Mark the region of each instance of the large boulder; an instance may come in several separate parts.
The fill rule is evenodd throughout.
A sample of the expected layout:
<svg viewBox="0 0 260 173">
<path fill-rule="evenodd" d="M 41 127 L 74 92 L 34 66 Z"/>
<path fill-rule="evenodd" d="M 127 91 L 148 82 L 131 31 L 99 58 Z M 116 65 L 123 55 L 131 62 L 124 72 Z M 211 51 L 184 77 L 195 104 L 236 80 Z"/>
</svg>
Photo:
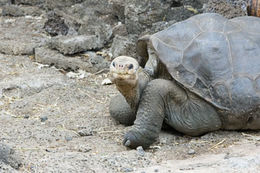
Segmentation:
<svg viewBox="0 0 260 173">
<path fill-rule="evenodd" d="M 109 63 L 106 59 L 101 56 L 96 55 L 95 53 L 89 52 L 81 55 L 70 57 L 71 56 L 66 56 L 56 51 L 45 47 L 35 48 L 35 61 L 44 64 L 53 65 L 57 68 L 66 70 L 70 70 L 74 71 L 83 70 L 89 72 L 94 73 L 109 67 Z"/>
<path fill-rule="evenodd" d="M 125 21 L 127 28 L 128 32 L 132 34 L 139 34 L 147 28 L 151 27 L 153 23 L 161 21 L 168 21 L 173 20 L 180 21 L 185 19 L 189 17 L 202 11 L 203 4 L 204 0 L 195 0 L 191 1 L 185 0 L 143 0 L 142 1 L 136 0 L 128 0 L 125 4 Z"/>
<path fill-rule="evenodd" d="M 112 53 L 113 58 L 123 55 L 127 55 L 130 56 L 135 57 L 136 51 L 136 44 L 135 39 L 136 41 L 136 36 L 131 36 L 127 37 L 118 35 L 116 35 L 113 40 L 113 42 L 111 46 L 110 52 Z"/>
<path fill-rule="evenodd" d="M 5 54 L 18 55 L 33 55 L 34 53 L 34 49 L 37 47 L 44 45 L 48 40 L 48 39 L 44 33 L 43 35 L 43 20 L 42 18 L 34 17 L 19 17 L 15 18 L 4 18 L 0 22 L 1 37 L 0 38 L 0 52 Z"/>
<path fill-rule="evenodd" d="M 94 35 L 81 35 L 77 36 L 65 36 L 57 37 L 59 38 L 54 37 L 50 45 L 51 48 L 54 49 L 58 50 L 61 53 L 65 55 L 71 55 L 89 50 L 96 50 L 100 48 L 100 43 L 98 38 Z"/>
</svg>

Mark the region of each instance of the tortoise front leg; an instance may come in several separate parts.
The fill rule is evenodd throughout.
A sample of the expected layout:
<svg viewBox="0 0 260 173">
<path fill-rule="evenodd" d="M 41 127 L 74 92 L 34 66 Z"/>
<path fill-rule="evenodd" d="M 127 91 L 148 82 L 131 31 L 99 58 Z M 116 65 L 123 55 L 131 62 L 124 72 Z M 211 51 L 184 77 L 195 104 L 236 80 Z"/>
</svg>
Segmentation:
<svg viewBox="0 0 260 173">
<path fill-rule="evenodd" d="M 129 132 L 125 135 L 123 143 L 126 147 L 135 148 L 141 145 L 143 148 L 147 148 L 154 142 L 155 142 L 159 135 L 165 115 L 166 108 L 167 96 L 171 91 L 175 90 L 174 86 L 171 81 L 159 79 L 155 79 L 148 83 L 148 84 L 144 91 L 140 101 L 139 106 L 134 124 Z"/>
<path fill-rule="evenodd" d="M 148 148 L 158 137 L 164 120 L 168 124 L 175 129 L 185 134 L 193 136 L 197 136 L 208 132 L 220 129 L 222 125 L 219 116 L 214 107 L 209 104 L 195 95 L 181 88 L 176 84 L 172 81 L 160 79 L 156 79 L 148 83 L 140 100 L 139 106 L 134 124 L 129 132 L 125 135 L 123 143 L 126 147 L 135 148 L 141 146 L 144 148 Z"/>
</svg>

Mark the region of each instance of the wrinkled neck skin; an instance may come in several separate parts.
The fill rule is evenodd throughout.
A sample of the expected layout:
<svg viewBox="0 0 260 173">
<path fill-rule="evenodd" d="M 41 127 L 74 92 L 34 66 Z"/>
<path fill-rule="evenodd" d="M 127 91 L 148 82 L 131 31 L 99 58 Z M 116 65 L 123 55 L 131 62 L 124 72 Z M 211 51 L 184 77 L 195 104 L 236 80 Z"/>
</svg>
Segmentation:
<svg viewBox="0 0 260 173">
<path fill-rule="evenodd" d="M 128 85 L 125 83 L 118 84 L 120 83 L 118 83 L 116 84 L 117 88 L 120 92 L 125 98 L 127 102 L 135 113 L 138 107 L 139 101 L 142 93 L 147 84 L 151 79 L 151 78 L 147 72 L 143 69 L 141 68 L 139 69 L 138 70 L 136 79 L 136 83 L 132 85 Z"/>
</svg>

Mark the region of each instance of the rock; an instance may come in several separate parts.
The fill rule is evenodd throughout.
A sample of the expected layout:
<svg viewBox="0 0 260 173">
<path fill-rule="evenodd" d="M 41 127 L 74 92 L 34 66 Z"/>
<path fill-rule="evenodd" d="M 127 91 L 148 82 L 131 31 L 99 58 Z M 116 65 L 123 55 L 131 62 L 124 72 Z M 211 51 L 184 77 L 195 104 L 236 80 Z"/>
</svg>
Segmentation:
<svg viewBox="0 0 260 173">
<path fill-rule="evenodd" d="M 33 6 L 23 6 L 13 5 L 9 4 L 11 5 L 6 5 L 2 7 L 2 16 L 14 16 L 12 17 L 25 16 L 27 15 L 32 16 L 38 16 L 42 14 L 43 14 L 43 12 L 39 7 Z"/>
<path fill-rule="evenodd" d="M 29 119 L 30 116 L 29 115 L 25 115 L 24 117 L 25 119 Z"/>
<path fill-rule="evenodd" d="M 92 136 L 94 133 L 92 129 L 82 129 L 78 131 L 78 134 L 81 136 Z"/>
<path fill-rule="evenodd" d="M 140 146 L 136 148 L 137 152 L 138 155 L 142 157 L 145 155 L 145 152 L 142 146 Z"/>
<path fill-rule="evenodd" d="M 11 0 L 14 4 L 18 4 L 27 5 L 33 6 L 42 4 L 46 1 L 44 0 Z"/>
<path fill-rule="evenodd" d="M 42 47 L 40 48 L 36 48 L 35 51 L 35 60 L 40 63 L 46 64 L 53 65 L 58 68 L 61 68 L 67 70 L 72 70 L 76 71 L 79 69 L 84 69 L 90 67 L 90 65 L 81 61 L 81 60 L 77 58 L 67 57 L 54 50 Z"/>
<path fill-rule="evenodd" d="M 133 172 L 134 171 L 133 168 L 122 168 L 121 171 L 124 172 Z"/>
<path fill-rule="evenodd" d="M 112 13 L 120 22 L 124 23 L 125 21 L 125 9 L 124 0 L 123 3 L 120 1 L 115 1 L 117 0 L 113 1 L 112 6 Z"/>
<path fill-rule="evenodd" d="M 172 20 L 168 22 L 166 21 L 162 21 L 154 23 L 153 23 L 151 28 L 147 28 L 146 31 L 145 30 L 142 34 L 141 32 L 142 37 L 143 35 L 147 35 L 147 34 L 151 35 L 155 33 L 165 29 L 169 27 L 175 23 L 177 22 L 174 20 Z"/>
<path fill-rule="evenodd" d="M 44 122 L 48 120 L 48 117 L 45 115 L 41 116 L 40 117 L 41 122 Z"/>
<path fill-rule="evenodd" d="M 7 4 L 11 4 L 11 0 L 0 0 L 0 6 L 6 5 Z"/>
<path fill-rule="evenodd" d="M 8 146 L 4 144 L 0 143 L 0 163 L 2 162 L 8 165 L 9 165 L 14 168 L 17 169 L 22 165 L 21 160 L 18 155 L 17 155 L 13 149 Z"/>
<path fill-rule="evenodd" d="M 20 55 L 30 55 L 34 54 L 34 50 L 35 48 L 40 46 L 46 44 L 46 43 L 48 39 L 45 35 L 42 34 L 42 19 L 40 18 L 28 17 L 20 17 L 18 18 L 4 19 L 0 21 L 0 28 L 1 32 L 0 43 L 0 52 L 5 54 Z"/>
<path fill-rule="evenodd" d="M 83 2 L 85 0 L 46 0 L 43 2 L 45 2 L 44 4 L 45 8 L 52 9 L 56 8 L 60 8 L 61 9 L 65 7 L 69 7 L 75 4 Z"/>
<path fill-rule="evenodd" d="M 109 79 L 107 78 L 102 81 L 102 85 L 111 85 L 112 83 L 113 82 Z"/>
<path fill-rule="evenodd" d="M 85 0 L 83 3 L 74 5 L 74 6 L 64 9 L 64 13 L 62 14 L 64 17 L 66 22 L 73 26 L 75 30 L 76 31 L 81 35 L 96 35 L 99 40 L 99 45 L 100 43 L 101 47 L 105 46 L 109 43 L 111 42 L 112 36 L 112 30 L 113 26 L 117 24 L 120 20 L 116 17 L 117 15 L 117 9 L 113 10 L 112 4 L 110 1 L 104 0 L 98 0 L 100 1 L 92 0 Z"/>
<path fill-rule="evenodd" d="M 130 34 L 139 34 L 146 30 L 146 28 L 151 28 L 152 24 L 160 21 L 169 21 L 173 20 L 180 21 L 188 18 L 195 14 L 196 14 L 202 11 L 203 4 L 203 0 L 195 0 L 191 1 L 183 0 L 174 1 L 170 0 L 145 0 L 141 1 L 137 0 L 131 0 L 130 2 L 125 4 L 125 22 L 127 30 Z"/>
<path fill-rule="evenodd" d="M 48 12 L 47 19 L 49 19 L 45 22 L 44 27 L 45 31 L 52 36 L 63 35 L 67 35 L 68 31 L 69 31 L 69 27 L 65 24 L 64 19 L 59 15 L 54 12 L 50 12 L 49 14 Z"/>
<path fill-rule="evenodd" d="M 57 51 L 53 50 L 43 47 L 39 48 L 35 48 L 35 58 L 36 62 L 42 63 L 45 64 L 53 65 L 58 68 L 66 70 L 70 70 L 77 71 L 80 69 L 89 72 L 94 73 L 99 71 L 104 68 L 109 66 L 109 62 L 99 56 L 93 57 L 83 57 L 77 56 L 71 57 L 65 56 Z M 99 59 L 98 64 L 94 64 L 92 61 L 96 59 Z"/>
<path fill-rule="evenodd" d="M 188 151 L 189 156 L 190 155 L 192 155 L 196 153 L 195 150 L 191 149 Z"/>
<path fill-rule="evenodd" d="M 243 11 L 243 10 L 242 6 L 241 6 L 234 4 L 229 3 L 225 0 L 209 0 L 209 2 L 208 3 L 204 5 L 203 12 L 207 13 L 211 12 L 212 13 L 218 13 L 229 19 L 232 18 L 240 16 L 244 16 L 246 15 L 246 11 Z"/>
<path fill-rule="evenodd" d="M 16 17 L 18 16 L 22 16 L 24 15 L 24 11 L 20 8 L 18 7 L 20 6 L 14 5 L 6 5 L 2 7 L 2 16 L 12 16 Z"/>
<path fill-rule="evenodd" d="M 89 146 L 84 146 L 82 145 L 78 147 L 78 151 L 81 152 L 86 153 L 92 150 Z"/>
<path fill-rule="evenodd" d="M 120 22 L 115 26 L 114 26 L 112 30 L 113 36 L 119 35 L 120 36 L 127 36 L 128 34 L 125 24 L 123 24 Z"/>
<path fill-rule="evenodd" d="M 50 47 L 53 49 L 55 49 L 65 55 L 70 55 L 90 50 L 95 50 L 100 48 L 99 41 L 95 35 L 89 35 L 91 36 L 84 35 L 80 35 L 78 36 L 62 36 L 57 38 L 53 38 Z"/>
<path fill-rule="evenodd" d="M 101 21 L 102 20 L 96 19 L 93 21 L 89 20 L 89 21 L 83 24 L 81 24 L 81 26 L 79 29 L 79 34 L 86 35 L 94 35 L 96 36 L 98 40 L 97 42 L 99 46 L 97 47 L 101 48 L 105 46 L 106 45 L 111 42 L 112 36 L 112 26 Z"/>
<path fill-rule="evenodd" d="M 68 141 L 72 141 L 73 138 L 70 136 L 65 136 L 65 139 L 68 143 Z"/>
<path fill-rule="evenodd" d="M 110 50 L 113 56 L 113 58 L 123 55 L 125 55 L 135 57 L 136 51 L 136 46 L 135 39 L 121 36 L 117 35 L 113 40 L 113 42 Z"/>
<path fill-rule="evenodd" d="M 66 75 L 67 77 L 75 79 L 82 79 L 87 77 L 91 75 L 91 74 L 86 72 L 82 70 L 78 70 L 78 72 L 68 72 Z"/>
</svg>

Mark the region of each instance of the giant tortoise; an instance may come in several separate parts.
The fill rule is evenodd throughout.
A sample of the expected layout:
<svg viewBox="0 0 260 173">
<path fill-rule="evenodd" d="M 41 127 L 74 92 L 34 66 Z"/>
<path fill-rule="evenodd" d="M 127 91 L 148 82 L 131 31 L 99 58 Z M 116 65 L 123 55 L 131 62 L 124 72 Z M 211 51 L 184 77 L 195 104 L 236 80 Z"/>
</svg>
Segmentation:
<svg viewBox="0 0 260 173">
<path fill-rule="evenodd" d="M 113 60 L 110 67 L 110 75 L 111 79 L 116 85 L 121 94 L 112 99 L 110 105 L 110 112 L 111 116 L 123 124 L 132 125 L 131 129 L 126 134 L 123 141 L 124 145 L 131 148 L 135 148 L 140 145 L 146 148 L 156 141 L 163 123 L 168 125 L 180 132 L 192 136 L 197 136 L 212 131 L 223 129 L 227 130 L 246 129 L 260 129 L 260 18 L 247 16 L 234 18 L 229 20 L 218 14 L 210 13 L 205 13 L 194 16 L 184 21 L 175 24 L 164 30 L 149 36 L 145 36 L 139 39 L 137 46 L 137 52 L 142 58 L 142 62 L 145 62 L 144 68 L 133 58 L 125 56 L 118 57 Z"/>
</svg>

